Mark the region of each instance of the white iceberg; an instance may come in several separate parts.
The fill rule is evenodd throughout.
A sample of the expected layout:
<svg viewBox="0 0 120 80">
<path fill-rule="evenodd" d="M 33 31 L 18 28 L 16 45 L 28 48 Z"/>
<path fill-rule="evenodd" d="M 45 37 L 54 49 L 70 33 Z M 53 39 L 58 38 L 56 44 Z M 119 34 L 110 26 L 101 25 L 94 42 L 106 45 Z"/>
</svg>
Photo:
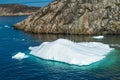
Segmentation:
<svg viewBox="0 0 120 80">
<path fill-rule="evenodd" d="M 118 44 L 110 44 L 110 46 L 116 47 L 120 47 L 120 45 Z"/>
<path fill-rule="evenodd" d="M 102 36 L 93 36 L 94 39 L 103 39 L 105 37 L 101 35 Z"/>
<path fill-rule="evenodd" d="M 6 25 L 3 26 L 6 28 L 10 28 L 10 26 Z"/>
<path fill-rule="evenodd" d="M 106 54 L 110 52 L 110 51 L 114 49 L 111 48 L 107 45 L 102 43 L 94 42 L 83 42 L 77 43 L 64 39 L 58 39 L 58 40 L 51 42 L 45 42 L 40 45 L 40 46 L 33 47 L 29 47 L 30 50 L 32 51 L 29 53 L 35 56 L 39 57 L 43 59 L 50 60 L 58 61 L 70 64 L 81 65 L 79 66 L 84 65 L 88 65 L 92 63 L 96 62 L 104 58 L 105 58 Z"/>
<path fill-rule="evenodd" d="M 24 54 L 26 53 L 18 52 L 16 55 L 12 56 L 12 59 L 16 59 L 21 60 L 29 57 L 27 56 L 29 55 Z"/>
</svg>

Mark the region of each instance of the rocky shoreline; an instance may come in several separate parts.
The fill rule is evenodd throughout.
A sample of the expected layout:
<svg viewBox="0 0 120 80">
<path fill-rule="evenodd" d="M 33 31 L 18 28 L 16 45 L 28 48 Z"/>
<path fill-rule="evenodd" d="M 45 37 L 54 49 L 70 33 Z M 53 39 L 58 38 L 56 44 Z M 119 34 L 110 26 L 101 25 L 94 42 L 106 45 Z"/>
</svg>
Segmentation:
<svg viewBox="0 0 120 80">
<path fill-rule="evenodd" d="M 15 28 L 18 29 L 23 30 L 27 32 L 38 33 L 38 34 L 43 33 L 47 33 L 58 34 L 62 33 L 63 34 L 120 34 L 120 0 L 55 0 L 55 1 L 51 3 L 47 6 L 40 9 L 35 13 L 27 18 L 27 19 L 21 22 L 14 25 Z"/>
<path fill-rule="evenodd" d="M 15 16 L 26 15 L 30 15 L 34 13 L 41 8 L 39 7 L 30 7 L 25 5 L 17 4 L 0 4 L 0 16 Z"/>
</svg>

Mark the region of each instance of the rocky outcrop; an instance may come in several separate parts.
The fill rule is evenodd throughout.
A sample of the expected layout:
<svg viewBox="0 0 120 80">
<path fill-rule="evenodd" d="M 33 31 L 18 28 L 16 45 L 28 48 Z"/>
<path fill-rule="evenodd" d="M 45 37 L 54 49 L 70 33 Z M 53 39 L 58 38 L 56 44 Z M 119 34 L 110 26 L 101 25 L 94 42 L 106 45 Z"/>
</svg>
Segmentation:
<svg viewBox="0 0 120 80">
<path fill-rule="evenodd" d="M 15 4 L 0 4 L 0 16 L 5 16 L 18 15 L 29 15 L 35 12 L 39 9 L 41 8 L 39 7 L 29 7 L 25 5 Z"/>
<path fill-rule="evenodd" d="M 120 34 L 120 0 L 55 0 L 55 1 L 51 3 L 47 6 L 42 8 L 25 20 L 21 22 L 14 25 L 14 26 L 16 29 L 20 29 L 28 32 L 37 33 L 55 33 L 73 34 Z"/>
</svg>

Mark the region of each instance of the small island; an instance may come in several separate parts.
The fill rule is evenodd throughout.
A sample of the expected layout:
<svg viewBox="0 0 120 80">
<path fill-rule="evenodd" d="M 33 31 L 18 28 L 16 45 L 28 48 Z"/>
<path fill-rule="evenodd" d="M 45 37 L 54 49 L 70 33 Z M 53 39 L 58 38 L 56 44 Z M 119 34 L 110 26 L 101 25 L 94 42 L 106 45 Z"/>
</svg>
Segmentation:
<svg viewBox="0 0 120 80">
<path fill-rule="evenodd" d="M 15 16 L 26 15 L 30 15 L 37 11 L 37 10 L 41 8 L 39 7 L 32 7 L 24 5 L 18 4 L 0 4 L 0 16 Z"/>
</svg>

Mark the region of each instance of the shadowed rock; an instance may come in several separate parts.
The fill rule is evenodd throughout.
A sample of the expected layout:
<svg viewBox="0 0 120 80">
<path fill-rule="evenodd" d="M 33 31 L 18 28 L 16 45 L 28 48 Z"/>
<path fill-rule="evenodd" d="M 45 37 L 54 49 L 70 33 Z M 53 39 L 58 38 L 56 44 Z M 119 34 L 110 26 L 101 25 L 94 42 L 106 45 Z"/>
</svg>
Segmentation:
<svg viewBox="0 0 120 80">
<path fill-rule="evenodd" d="M 120 0 L 55 0 L 55 1 L 51 3 L 47 6 L 42 8 L 39 10 L 34 14 L 30 16 L 25 20 L 21 22 L 14 25 L 15 28 L 23 30 L 27 32 L 38 33 L 55 33 L 74 34 L 120 34 Z"/>
</svg>

